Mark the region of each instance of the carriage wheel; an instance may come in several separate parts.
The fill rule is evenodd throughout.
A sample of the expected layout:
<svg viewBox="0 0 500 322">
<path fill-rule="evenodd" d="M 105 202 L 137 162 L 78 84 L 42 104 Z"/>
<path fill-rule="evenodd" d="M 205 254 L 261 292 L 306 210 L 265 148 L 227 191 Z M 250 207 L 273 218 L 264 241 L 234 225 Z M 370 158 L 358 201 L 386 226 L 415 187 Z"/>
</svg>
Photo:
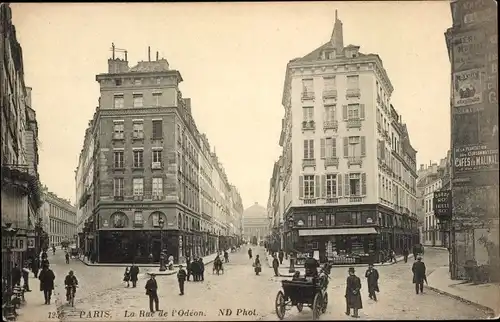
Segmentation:
<svg viewBox="0 0 500 322">
<path fill-rule="evenodd" d="M 312 308 L 313 312 L 313 320 L 318 320 L 322 310 L 322 296 L 320 292 L 319 292 L 315 295 Z"/>
<path fill-rule="evenodd" d="M 282 291 L 279 291 L 277 294 L 275 302 L 275 306 L 276 314 L 280 320 L 284 320 L 283 319 L 285 315 L 285 300 L 284 295 Z"/>
<path fill-rule="evenodd" d="M 299 312 L 302 312 L 303 308 L 303 303 L 299 303 L 296 305 Z"/>
<path fill-rule="evenodd" d="M 326 291 L 323 296 L 322 307 L 322 314 L 324 314 L 326 312 L 328 304 L 328 294 Z"/>
</svg>

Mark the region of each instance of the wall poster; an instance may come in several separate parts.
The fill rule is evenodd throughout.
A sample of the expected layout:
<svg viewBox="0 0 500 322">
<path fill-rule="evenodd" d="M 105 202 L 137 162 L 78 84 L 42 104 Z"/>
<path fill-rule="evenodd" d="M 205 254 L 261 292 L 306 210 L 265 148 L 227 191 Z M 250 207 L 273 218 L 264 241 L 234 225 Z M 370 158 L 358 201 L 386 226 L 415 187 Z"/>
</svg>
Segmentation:
<svg viewBox="0 0 500 322">
<path fill-rule="evenodd" d="M 481 74 L 482 74 L 480 69 L 473 69 L 465 71 L 459 72 L 454 73 L 453 78 L 453 82 L 454 107 L 460 107 L 469 105 L 480 104 L 482 103 L 482 97 L 483 91 L 481 81 Z"/>
</svg>

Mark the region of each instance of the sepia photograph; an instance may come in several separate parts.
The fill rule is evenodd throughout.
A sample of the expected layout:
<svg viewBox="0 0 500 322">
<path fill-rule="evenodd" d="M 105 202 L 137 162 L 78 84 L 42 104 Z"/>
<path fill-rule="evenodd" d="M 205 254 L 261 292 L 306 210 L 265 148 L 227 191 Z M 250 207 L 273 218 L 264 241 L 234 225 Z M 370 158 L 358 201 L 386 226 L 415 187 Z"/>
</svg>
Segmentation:
<svg viewBox="0 0 500 322">
<path fill-rule="evenodd" d="M 325 1 L 78 3 L 0 3 L 0 34 L 2 305 L 2 321 L 32 322 L 159 321 L 447 320 L 478 320 L 498 318 L 500 314 L 500 233 L 498 135 L 498 49 L 497 4 L 496 0 L 374 1 Z"/>
</svg>

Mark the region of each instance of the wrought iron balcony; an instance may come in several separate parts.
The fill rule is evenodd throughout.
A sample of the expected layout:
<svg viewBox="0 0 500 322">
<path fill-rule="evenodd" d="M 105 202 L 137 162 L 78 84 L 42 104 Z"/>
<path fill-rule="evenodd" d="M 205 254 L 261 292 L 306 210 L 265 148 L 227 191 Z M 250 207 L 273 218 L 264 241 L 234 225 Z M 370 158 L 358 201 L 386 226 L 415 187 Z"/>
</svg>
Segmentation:
<svg viewBox="0 0 500 322">
<path fill-rule="evenodd" d="M 382 125 L 381 124 L 377 122 L 377 131 L 380 133 L 382 133 Z"/>
<path fill-rule="evenodd" d="M 338 130 L 338 122 L 337 120 L 333 120 L 331 121 L 324 121 L 323 124 L 323 130 L 332 129 L 336 131 Z"/>
<path fill-rule="evenodd" d="M 361 119 L 357 118 L 359 119 L 352 118 L 347 120 L 347 128 L 361 128 Z"/>
<path fill-rule="evenodd" d="M 347 89 L 346 94 L 346 96 L 347 98 L 352 97 L 358 97 L 359 99 L 360 95 L 360 90 L 359 88 L 355 88 L 353 89 Z"/>
<path fill-rule="evenodd" d="M 332 98 L 336 99 L 337 97 L 337 90 L 324 90 L 323 93 L 323 99 L 327 99 Z"/>
<path fill-rule="evenodd" d="M 356 156 L 352 157 L 348 157 L 348 166 L 355 165 L 363 166 L 362 165 L 362 158 L 359 156 Z"/>
<path fill-rule="evenodd" d="M 378 94 L 377 97 L 377 99 L 376 100 L 378 104 L 381 104 L 381 98 Z"/>
<path fill-rule="evenodd" d="M 314 159 L 303 159 L 302 162 L 302 166 L 303 168 L 308 167 L 315 167 L 316 165 L 316 160 Z"/>
<path fill-rule="evenodd" d="M 325 161 L 325 167 L 331 166 L 335 166 L 338 167 L 339 165 L 339 158 L 337 157 L 326 157 L 324 163 Z"/>
<path fill-rule="evenodd" d="M 304 204 L 316 204 L 316 199 L 305 199 L 303 200 Z"/>
<path fill-rule="evenodd" d="M 315 95 L 314 92 L 307 91 L 309 92 L 302 92 L 301 99 L 302 97 L 302 101 L 309 100 L 313 100 L 315 99 Z"/>
<path fill-rule="evenodd" d="M 357 202 L 361 202 L 363 201 L 363 197 L 361 196 L 353 196 L 349 197 L 349 202 L 353 202 L 351 203 Z"/>
<path fill-rule="evenodd" d="M 337 204 L 339 202 L 339 198 L 335 197 L 330 197 L 332 198 L 327 198 L 326 201 L 327 204 Z"/>
<path fill-rule="evenodd" d="M 313 121 L 303 121 L 302 124 L 302 130 L 314 130 L 315 128 L 315 122 Z"/>
</svg>

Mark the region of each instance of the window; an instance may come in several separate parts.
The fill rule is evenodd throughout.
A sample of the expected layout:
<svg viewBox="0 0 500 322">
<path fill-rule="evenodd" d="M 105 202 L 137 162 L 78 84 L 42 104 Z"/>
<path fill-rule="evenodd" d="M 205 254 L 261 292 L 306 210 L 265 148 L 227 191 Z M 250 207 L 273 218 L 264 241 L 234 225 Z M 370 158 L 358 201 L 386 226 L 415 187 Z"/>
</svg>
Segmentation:
<svg viewBox="0 0 500 322">
<path fill-rule="evenodd" d="M 313 84 L 313 79 L 305 79 L 303 80 L 302 81 L 303 89 L 303 93 L 311 93 L 311 95 L 314 91 Z"/>
<path fill-rule="evenodd" d="M 156 80 L 156 84 L 158 85 L 161 84 L 161 78 L 157 78 Z"/>
<path fill-rule="evenodd" d="M 122 84 L 122 80 L 120 79 L 115 79 L 115 85 L 117 86 L 121 86 Z"/>
<path fill-rule="evenodd" d="M 324 80 L 324 90 L 327 91 L 331 91 L 335 90 L 336 86 L 335 81 L 336 80 L 335 77 L 325 77 Z"/>
<path fill-rule="evenodd" d="M 158 213 L 153 213 L 152 216 L 152 223 L 153 227 L 157 227 L 161 226 L 159 224 L 160 214 Z"/>
<path fill-rule="evenodd" d="M 119 140 L 125 139 L 124 138 L 124 123 L 122 122 L 116 123 L 114 123 L 114 139 Z"/>
<path fill-rule="evenodd" d="M 326 176 L 326 198 L 333 198 L 337 197 L 337 175 L 335 174 L 329 174 L 327 175 Z"/>
<path fill-rule="evenodd" d="M 334 105 L 325 105 L 324 108 L 324 120 L 327 122 L 335 121 L 336 117 L 336 106 Z"/>
<path fill-rule="evenodd" d="M 348 107 L 348 119 L 359 119 L 360 117 L 360 108 L 359 104 L 349 104 Z"/>
<path fill-rule="evenodd" d="M 314 119 L 314 108 L 312 107 L 303 107 L 303 120 L 304 122 L 313 121 Z"/>
<path fill-rule="evenodd" d="M 153 133 L 153 139 L 160 139 L 163 137 L 162 134 L 162 120 L 154 120 L 152 121 Z"/>
<path fill-rule="evenodd" d="M 160 106 L 160 102 L 162 94 L 163 93 L 153 93 L 153 101 L 155 105 L 153 106 L 158 107 Z"/>
<path fill-rule="evenodd" d="M 134 214 L 134 224 L 139 225 L 143 224 L 144 220 L 143 218 L 143 214 L 142 211 L 135 211 Z"/>
<path fill-rule="evenodd" d="M 351 215 L 351 224 L 354 225 L 362 225 L 361 214 L 361 212 L 352 212 Z"/>
<path fill-rule="evenodd" d="M 134 196 L 142 196 L 144 191 L 144 179 L 142 178 L 133 178 L 133 192 Z"/>
<path fill-rule="evenodd" d="M 114 107 L 115 109 L 119 109 L 124 108 L 124 96 L 122 95 L 115 95 L 114 98 Z"/>
<path fill-rule="evenodd" d="M 152 181 L 152 192 L 153 196 L 161 196 L 163 193 L 163 178 L 153 178 Z"/>
<path fill-rule="evenodd" d="M 122 151 L 114 151 L 113 158 L 114 156 L 114 168 L 124 168 L 124 152 Z"/>
<path fill-rule="evenodd" d="M 142 84 L 142 80 L 140 79 L 135 79 L 134 81 L 134 85 L 141 85 Z"/>
<path fill-rule="evenodd" d="M 143 95 L 141 94 L 134 94 L 133 97 L 133 107 L 136 108 L 142 108 L 143 106 Z"/>
<path fill-rule="evenodd" d="M 113 186 L 114 196 L 117 197 L 122 197 L 123 195 L 124 183 L 124 179 L 122 178 L 114 178 L 113 182 Z"/>
<path fill-rule="evenodd" d="M 133 167 L 136 168 L 142 168 L 143 166 L 143 151 L 141 150 L 134 150 L 133 153 Z"/>
<path fill-rule="evenodd" d="M 317 216 L 315 215 L 308 215 L 307 220 L 307 226 L 310 227 L 314 227 L 316 226 Z"/>
<path fill-rule="evenodd" d="M 335 226 L 335 215 L 333 214 L 327 214 L 326 217 L 326 225 L 329 226 Z"/>
<path fill-rule="evenodd" d="M 136 139 L 143 139 L 144 137 L 144 126 L 142 122 L 134 122 L 133 125 L 133 138 Z"/>
<path fill-rule="evenodd" d="M 331 137 L 325 139 L 325 157 L 328 158 L 336 157 L 336 138 L 331 138 Z"/>
<path fill-rule="evenodd" d="M 152 153 L 152 162 L 155 163 L 155 162 L 160 163 L 162 162 L 162 150 L 153 150 Z"/>
<path fill-rule="evenodd" d="M 304 159 L 314 159 L 314 140 L 310 139 L 311 140 L 304 140 Z"/>
<path fill-rule="evenodd" d="M 358 75 L 355 75 L 351 76 L 347 76 L 347 85 L 348 89 L 358 89 L 359 87 L 359 77 Z"/>
<path fill-rule="evenodd" d="M 349 150 L 348 155 L 351 157 L 360 157 L 361 155 L 361 150 L 360 137 L 358 136 L 353 136 L 349 137 Z"/>
<path fill-rule="evenodd" d="M 314 175 L 305 175 L 303 181 L 304 179 L 304 198 L 307 199 L 313 199 L 315 195 L 314 196 L 315 188 L 315 179 Z"/>
<path fill-rule="evenodd" d="M 352 173 L 350 174 L 349 175 L 349 187 L 350 195 L 353 196 L 360 196 L 361 194 L 361 177 L 359 173 Z"/>
</svg>

